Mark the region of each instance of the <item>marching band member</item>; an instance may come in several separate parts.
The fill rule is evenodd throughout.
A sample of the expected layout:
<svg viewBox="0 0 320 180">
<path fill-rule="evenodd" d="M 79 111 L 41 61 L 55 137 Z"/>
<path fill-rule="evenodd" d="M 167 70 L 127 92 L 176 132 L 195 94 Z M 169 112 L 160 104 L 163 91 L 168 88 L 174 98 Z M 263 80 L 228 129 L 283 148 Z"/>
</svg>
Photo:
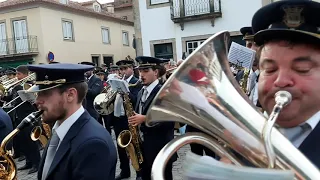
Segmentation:
<svg viewBox="0 0 320 180">
<path fill-rule="evenodd" d="M 170 141 L 174 138 L 174 123 L 160 123 L 153 127 L 147 127 L 145 124 L 146 114 L 152 101 L 162 86 L 159 82 L 158 78 L 162 76 L 159 72 L 160 67 L 163 62 L 162 60 L 151 57 L 142 56 L 135 58 L 139 63 L 139 69 L 141 77 L 142 82 L 144 86 L 140 91 L 137 97 L 137 102 L 135 108 L 136 114 L 128 119 L 130 124 L 134 126 L 139 126 L 143 140 L 142 144 L 142 148 L 144 159 L 141 172 L 143 180 L 147 180 L 151 179 L 151 170 L 153 162 L 160 150 Z M 176 160 L 177 156 L 173 156 L 173 157 L 168 163 L 165 172 L 165 180 L 172 180 L 172 163 Z"/>
<path fill-rule="evenodd" d="M 257 85 L 259 74 L 258 60 L 256 59 L 254 59 L 252 65 L 252 67 L 249 74 L 247 82 L 247 87 L 246 91 L 248 95 L 250 100 L 252 101 L 254 105 L 258 105 L 259 107 L 258 98 L 258 92 L 257 94 L 258 85 Z M 252 27 L 244 27 L 240 29 L 240 32 L 244 35 L 243 40 L 247 41 L 246 42 L 246 47 L 256 51 L 258 47 L 255 43 L 253 39 L 254 38 L 254 34 L 252 30 Z"/>
<path fill-rule="evenodd" d="M 115 74 L 119 75 L 120 74 L 119 70 L 120 71 L 119 67 L 116 65 L 111 65 L 109 69 L 109 74 Z"/>
<path fill-rule="evenodd" d="M 268 114 L 271 112 L 275 104 L 274 95 L 278 90 L 286 90 L 292 94 L 292 102 L 282 110 L 276 122 L 280 128 L 279 130 L 315 165 L 320 169 L 320 144 L 317 143 L 320 136 L 320 102 L 320 98 L 319 94 L 320 86 L 320 47 L 319 28 L 320 24 L 317 18 L 320 13 L 320 3 L 306 0 L 296 0 L 294 1 L 284 0 L 275 2 L 263 7 L 256 12 L 252 20 L 252 26 L 255 33 L 254 40 L 259 47 L 257 51 L 260 69 L 260 74 L 258 84 L 259 101 Z"/>
<path fill-rule="evenodd" d="M 100 69 L 96 69 L 95 71 L 95 75 L 101 80 L 103 87 L 103 88 L 109 85 L 107 83 L 105 80 L 106 78 L 105 79 L 105 74 L 106 74 L 104 70 L 102 68 Z M 99 114 L 98 122 L 108 130 L 111 135 L 111 130 L 109 125 L 109 121 L 106 120 L 108 119 L 106 115 L 103 115 Z"/>
<path fill-rule="evenodd" d="M 38 180 L 50 180 L 57 179 L 61 180 L 78 179 L 114 179 L 115 175 L 116 161 L 116 150 L 110 134 L 83 108 L 82 103 L 88 89 L 88 85 L 85 81 L 84 73 L 93 69 L 93 66 L 76 64 L 61 64 L 33 65 L 29 65 L 29 70 L 36 73 L 36 81 L 34 86 L 28 91 L 31 93 L 37 93 L 36 104 L 40 110 L 43 110 L 42 118 L 43 122 L 49 124 L 54 123 L 52 130 L 52 135 L 48 145 L 44 150 L 38 173 Z"/>
<path fill-rule="evenodd" d="M 125 110 L 123 104 L 123 100 L 120 94 L 117 94 L 114 105 L 114 114 L 115 118 L 113 121 L 113 126 L 116 137 L 117 139 L 119 135 L 123 130 L 128 130 L 128 118 L 125 113 Z M 138 80 L 133 74 L 134 62 L 135 61 L 129 60 L 121 60 L 116 63 L 119 67 L 122 78 L 130 84 L 136 84 Z M 119 175 L 115 177 L 120 180 L 120 179 L 129 178 L 130 176 L 130 165 L 128 157 L 124 148 L 117 146 L 118 153 L 120 162 L 120 167 L 121 171 Z M 138 85 L 130 87 L 129 86 L 131 103 L 135 106 L 135 98 L 141 88 L 142 87 Z"/>
<path fill-rule="evenodd" d="M 37 172 L 40 160 L 40 154 L 37 142 L 31 140 L 30 135 L 33 127 L 27 127 L 14 137 L 13 144 L 15 151 L 15 157 L 21 157 L 21 153 L 25 154 L 26 162 L 24 166 L 18 168 L 18 170 L 23 170 L 30 169 L 29 174 Z M 12 116 L 14 119 L 14 128 L 27 116 L 33 112 L 37 110 L 30 102 L 26 102 L 17 108 L 12 112 Z M 17 73 L 16 74 L 18 80 L 25 78 L 29 75 L 29 71 L 26 65 L 21 65 L 16 68 Z M 6 97 L 3 99 L 8 102 L 17 97 L 18 97 L 18 91 L 24 89 L 24 85 L 17 84 L 19 85 L 14 86 L 11 93 Z M 16 106 L 23 101 L 19 98 L 14 102 L 13 106 Z"/>
<path fill-rule="evenodd" d="M 1 107 L 0 110 L 0 142 L 2 142 L 5 137 L 12 131 L 13 131 L 13 125 L 10 117 Z M 7 145 L 7 149 L 11 149 L 12 148 L 12 144 L 13 143 L 9 142 L 10 144 Z M 0 156 L 0 161 L 2 160 Z"/>
<path fill-rule="evenodd" d="M 107 82 L 104 80 L 106 79 L 105 76 L 106 75 L 104 71 L 105 70 L 98 70 L 95 74 L 97 75 L 102 82 L 103 87 L 106 87 L 107 86 Z"/>
<path fill-rule="evenodd" d="M 16 77 L 16 70 L 14 69 L 10 69 L 5 72 L 5 74 L 9 77 L 7 78 L 12 79 Z"/>
<path fill-rule="evenodd" d="M 257 47 L 253 40 L 254 35 L 251 27 L 244 27 L 240 29 L 240 33 L 241 32 L 243 36 L 243 41 L 244 39 L 246 43 L 246 47 L 256 51 Z M 236 78 L 237 82 L 241 82 L 240 81 L 243 77 L 244 76 L 244 72 L 245 70 L 243 69 L 239 71 L 238 71 L 236 75 Z M 250 70 L 250 74 L 252 73 Z"/>
<path fill-rule="evenodd" d="M 98 120 L 99 116 L 99 115 L 95 109 L 94 110 L 93 104 L 95 97 L 99 94 L 100 94 L 103 88 L 101 80 L 97 77 L 94 74 L 92 70 L 89 71 L 85 73 L 85 74 L 87 78 L 88 87 L 88 91 L 86 97 L 84 105 L 86 110 L 88 111 L 91 116 L 97 120 Z M 82 62 L 79 64 L 95 66 L 95 64 L 90 62 Z"/>
</svg>

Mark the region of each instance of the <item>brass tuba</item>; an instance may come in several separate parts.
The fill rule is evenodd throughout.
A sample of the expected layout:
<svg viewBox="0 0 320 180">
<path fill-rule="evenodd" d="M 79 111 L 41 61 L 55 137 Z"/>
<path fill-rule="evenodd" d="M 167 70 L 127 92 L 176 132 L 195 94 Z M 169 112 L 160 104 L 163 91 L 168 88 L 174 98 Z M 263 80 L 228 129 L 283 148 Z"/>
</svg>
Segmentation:
<svg viewBox="0 0 320 180">
<path fill-rule="evenodd" d="M 268 168 L 271 164 L 268 154 L 268 149 L 265 148 L 265 138 L 263 133 L 265 129 L 266 119 L 255 107 L 250 101 L 237 82 L 234 78 L 229 66 L 227 56 L 227 52 L 230 36 L 229 32 L 220 32 L 208 39 L 184 61 L 163 86 L 153 101 L 147 114 L 146 123 L 149 127 L 160 122 L 170 122 L 174 121 L 190 125 L 200 130 L 205 133 L 188 133 L 174 139 L 161 150 L 153 163 L 152 174 L 153 179 L 163 179 L 163 174 L 166 163 L 177 150 L 184 145 L 192 143 L 196 143 L 204 145 L 222 157 L 227 157 L 236 165 L 241 165 L 248 161 L 257 167 L 262 168 Z M 293 171 L 297 179 L 319 179 L 320 173 L 318 169 L 298 150 L 275 128 L 272 127 L 266 128 L 270 130 L 271 145 L 275 153 L 275 164 L 274 168 Z M 238 153 L 243 159 L 234 157 L 234 152 Z"/>
<path fill-rule="evenodd" d="M 0 179 L 3 180 L 16 180 L 17 178 L 17 169 L 14 161 L 11 155 L 10 151 L 6 150 L 6 146 L 8 142 L 18 134 L 21 130 L 30 125 L 33 125 L 41 115 L 44 112 L 41 110 L 32 113 L 23 119 L 19 125 L 10 133 L 5 137 L 1 144 L 0 153 L 0 157 L 2 157 L 4 161 L 0 161 Z"/>
</svg>

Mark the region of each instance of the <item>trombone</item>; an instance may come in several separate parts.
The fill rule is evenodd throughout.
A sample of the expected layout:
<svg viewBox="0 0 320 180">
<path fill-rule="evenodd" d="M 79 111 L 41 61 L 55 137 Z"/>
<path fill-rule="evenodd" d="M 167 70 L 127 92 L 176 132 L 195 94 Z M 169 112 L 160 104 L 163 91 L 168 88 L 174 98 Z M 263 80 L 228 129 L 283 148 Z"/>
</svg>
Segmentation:
<svg viewBox="0 0 320 180">
<path fill-rule="evenodd" d="M 6 113 L 8 114 L 15 110 L 23 104 L 27 102 L 29 102 L 33 104 L 36 98 L 35 94 L 33 93 L 28 93 L 27 90 L 21 90 L 17 92 L 19 93 L 18 94 L 19 96 L 12 100 L 13 101 L 18 100 L 16 99 L 21 98 L 22 102 Z M 12 103 L 10 100 L 9 104 L 10 102 Z"/>
<path fill-rule="evenodd" d="M 26 90 L 27 90 L 32 86 L 26 82 L 31 81 L 33 81 L 35 78 L 35 74 L 33 73 L 28 76 L 20 80 L 17 81 L 13 81 L 15 82 L 4 85 L 0 85 L 0 90 L 5 94 L 6 94 L 12 89 L 16 86 L 20 84 L 21 85 L 23 85 L 23 89 Z M 15 98 L 9 102 L 5 104 L 2 108 L 8 108 L 12 107 L 13 102 L 14 102 L 20 98 L 22 97 L 20 95 L 18 91 L 19 96 Z M 21 102 L 18 106 L 22 105 Z M 26 99 L 24 98 L 23 98 L 21 99 Z M 22 93 L 21 91 L 20 93 Z M 16 106 L 15 108 L 17 108 Z M 10 112 L 12 112 L 11 110 Z"/>
</svg>

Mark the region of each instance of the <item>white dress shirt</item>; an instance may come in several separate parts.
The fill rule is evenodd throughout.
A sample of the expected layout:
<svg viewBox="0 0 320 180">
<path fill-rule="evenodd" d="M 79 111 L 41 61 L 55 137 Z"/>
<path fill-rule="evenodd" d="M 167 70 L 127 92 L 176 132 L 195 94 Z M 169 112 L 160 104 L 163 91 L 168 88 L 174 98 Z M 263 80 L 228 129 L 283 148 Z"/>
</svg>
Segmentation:
<svg viewBox="0 0 320 180">
<path fill-rule="evenodd" d="M 255 83 L 254 87 L 253 88 L 250 93 L 249 99 L 253 102 L 254 105 L 257 105 L 258 99 L 258 83 Z"/>
<path fill-rule="evenodd" d="M 78 119 L 84 112 L 85 111 L 82 105 L 80 108 L 69 117 L 61 124 L 60 125 L 58 121 L 57 120 L 53 128 L 53 130 L 55 130 L 60 140 L 58 145 L 57 149 L 57 151 L 59 147 L 65 136 L 68 132 L 71 127 Z"/>
<path fill-rule="evenodd" d="M 93 74 L 86 80 L 89 81 L 92 77 L 93 75 L 94 77 L 94 74 Z"/>
<path fill-rule="evenodd" d="M 125 81 L 129 83 L 133 76 L 134 75 L 132 75 L 128 77 Z"/>
<path fill-rule="evenodd" d="M 299 138 L 295 139 L 292 143 L 296 148 L 298 148 L 308 136 L 317 125 L 319 123 L 320 119 L 320 111 L 319 111 L 310 118 L 305 122 L 299 125 L 300 126 L 306 123 L 309 124 L 310 128 L 302 134 Z M 294 130 L 295 127 L 291 128 L 279 128 L 279 131 L 284 134 L 285 137 L 289 132 L 290 131 Z"/>
<path fill-rule="evenodd" d="M 143 89 L 146 89 L 148 93 L 147 94 L 146 99 L 148 99 L 148 98 L 155 87 L 159 84 L 159 80 L 158 79 L 156 80 L 149 85 L 147 86 L 143 86 Z"/>
</svg>

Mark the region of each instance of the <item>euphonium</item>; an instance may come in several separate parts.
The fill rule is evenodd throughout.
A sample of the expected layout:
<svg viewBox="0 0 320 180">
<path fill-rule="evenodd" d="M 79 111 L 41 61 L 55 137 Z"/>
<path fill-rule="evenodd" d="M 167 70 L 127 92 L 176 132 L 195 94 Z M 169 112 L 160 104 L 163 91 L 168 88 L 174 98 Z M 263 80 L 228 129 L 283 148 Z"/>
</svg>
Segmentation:
<svg viewBox="0 0 320 180">
<path fill-rule="evenodd" d="M 133 126 L 129 124 L 129 130 L 123 130 L 119 135 L 117 139 L 118 144 L 121 148 L 125 148 L 127 153 L 131 160 L 132 164 L 132 165 L 136 171 L 142 170 L 141 169 L 141 165 L 143 161 L 143 156 L 141 148 L 141 141 L 142 143 L 140 136 L 139 131 L 136 126 Z M 129 95 L 127 93 L 123 94 L 124 102 L 124 106 L 126 113 L 127 117 L 130 117 L 134 115 L 134 112 L 132 104 L 130 101 Z"/>
<path fill-rule="evenodd" d="M 113 90 L 110 85 L 104 88 L 101 94 L 97 95 L 94 100 L 94 107 L 97 112 L 102 115 L 107 115 L 111 114 L 114 110 L 114 101 L 116 97 L 117 93 L 117 91 Z"/>
<path fill-rule="evenodd" d="M 6 150 L 6 147 L 7 143 L 23 129 L 28 126 L 34 124 L 36 120 L 40 117 L 43 112 L 44 111 L 40 110 L 32 113 L 22 120 L 20 124 L 9 134 L 5 137 L 1 144 L 0 153 L 0 157 L 2 157 L 4 161 L 0 161 L 0 179 L 3 180 L 13 180 L 17 179 L 16 174 L 17 176 L 17 169 L 14 161 L 12 157 L 10 152 Z"/>
<path fill-rule="evenodd" d="M 248 161 L 257 167 L 264 168 L 272 167 L 272 162 L 275 169 L 290 170 L 294 172 L 297 179 L 319 179 L 320 173 L 318 169 L 275 128 L 269 122 L 274 123 L 278 113 L 270 115 L 271 120 L 266 121 L 266 118 L 255 108 L 234 78 L 229 66 L 227 56 L 227 52 L 230 36 L 228 32 L 221 32 L 211 37 L 207 40 L 184 61 L 174 73 L 166 82 L 153 101 L 147 114 L 146 123 L 148 127 L 160 122 L 169 122 L 176 121 L 181 123 L 190 125 L 200 130 L 205 133 L 187 133 L 174 139 L 161 150 L 153 163 L 152 172 L 153 179 L 163 179 L 163 173 L 165 168 L 165 164 L 176 151 L 185 144 L 196 143 L 204 145 L 220 156 L 229 158 L 236 165 L 241 165 Z M 282 102 L 277 96 L 277 110 L 281 109 L 290 99 L 289 97 L 283 98 L 287 100 Z M 243 159 L 235 157 L 233 152 L 239 154 Z M 278 95 L 281 97 L 285 93 Z"/>
</svg>

